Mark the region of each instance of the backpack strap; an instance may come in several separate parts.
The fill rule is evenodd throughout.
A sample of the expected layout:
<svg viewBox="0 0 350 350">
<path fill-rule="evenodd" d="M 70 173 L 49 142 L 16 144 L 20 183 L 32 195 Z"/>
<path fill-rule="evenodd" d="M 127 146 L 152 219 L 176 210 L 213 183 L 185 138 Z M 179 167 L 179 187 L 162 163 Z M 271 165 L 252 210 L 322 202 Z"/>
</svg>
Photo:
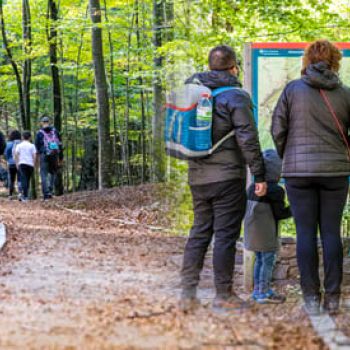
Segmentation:
<svg viewBox="0 0 350 350">
<path fill-rule="evenodd" d="M 210 155 L 216 151 L 226 140 L 235 135 L 235 131 L 233 130 L 232 130 L 227 134 L 212 147 L 208 152 L 209 156 Z"/>
<path fill-rule="evenodd" d="M 220 94 L 224 92 L 236 89 L 240 89 L 238 87 L 228 86 L 226 87 L 222 87 L 212 90 L 212 96 L 215 97 L 216 97 Z"/>
<path fill-rule="evenodd" d="M 208 152 L 209 156 L 210 155 L 216 151 L 224 142 L 236 134 L 234 130 L 232 130 L 227 134 L 212 147 Z M 232 90 L 239 89 L 238 87 L 226 86 L 228 87 L 222 87 L 212 90 L 212 96 L 215 97 L 224 92 Z"/>
<path fill-rule="evenodd" d="M 38 131 L 41 132 L 43 134 L 49 134 L 53 132 L 56 133 L 56 130 L 53 126 L 49 132 L 44 132 L 46 131 L 42 128 Z"/>
<path fill-rule="evenodd" d="M 320 93 L 329 111 L 333 118 L 335 124 L 338 130 L 338 132 L 342 139 L 346 147 L 347 152 L 348 160 L 350 160 L 350 145 L 348 139 L 343 130 L 343 128 L 342 124 L 339 119 L 327 95 L 323 89 L 320 89 Z"/>
</svg>

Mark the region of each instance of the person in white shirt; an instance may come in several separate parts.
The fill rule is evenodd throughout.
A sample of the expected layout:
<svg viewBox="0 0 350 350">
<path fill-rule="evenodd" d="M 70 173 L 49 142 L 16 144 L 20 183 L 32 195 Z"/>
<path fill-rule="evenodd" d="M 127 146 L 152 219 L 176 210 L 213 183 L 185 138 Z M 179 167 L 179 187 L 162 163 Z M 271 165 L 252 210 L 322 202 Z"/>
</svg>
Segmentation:
<svg viewBox="0 0 350 350">
<path fill-rule="evenodd" d="M 24 131 L 22 134 L 22 143 L 18 144 L 15 150 L 15 158 L 16 164 L 20 174 L 22 189 L 22 197 L 19 199 L 24 202 L 28 200 L 28 196 L 31 178 L 33 173 L 36 162 L 36 155 L 37 153 L 36 148 L 31 142 L 31 133 L 28 131 Z"/>
</svg>

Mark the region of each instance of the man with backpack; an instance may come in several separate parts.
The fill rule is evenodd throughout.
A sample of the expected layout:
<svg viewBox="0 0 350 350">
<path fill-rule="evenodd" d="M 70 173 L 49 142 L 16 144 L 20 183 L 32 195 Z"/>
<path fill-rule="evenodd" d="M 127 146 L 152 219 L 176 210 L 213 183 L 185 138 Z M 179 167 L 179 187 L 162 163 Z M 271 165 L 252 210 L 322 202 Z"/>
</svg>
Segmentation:
<svg viewBox="0 0 350 350">
<path fill-rule="evenodd" d="M 246 303 L 234 293 L 232 288 L 234 268 L 236 242 L 240 235 L 241 223 L 245 213 L 246 203 L 246 165 L 248 165 L 256 183 L 255 190 L 256 195 L 261 196 L 266 194 L 265 170 L 252 109 L 252 104 L 249 94 L 241 89 L 241 84 L 238 79 L 239 69 L 235 53 L 231 47 L 224 45 L 211 49 L 209 56 L 209 72 L 198 73 L 187 79 L 186 84 L 198 84 L 210 89 L 213 97 L 212 128 L 212 141 L 214 145 L 220 144 L 213 153 L 204 158 L 194 159 L 189 160 L 189 182 L 193 198 L 194 216 L 194 223 L 184 251 L 183 267 L 181 272 L 182 286 L 182 292 L 179 306 L 185 312 L 189 311 L 199 304 L 196 293 L 205 256 L 213 235 L 215 235 L 215 242 L 213 252 L 213 261 L 216 296 L 213 302 L 213 308 L 228 310 L 244 307 Z M 221 89 L 220 93 L 216 94 L 215 89 L 229 87 L 231 89 Z"/>
<path fill-rule="evenodd" d="M 41 128 L 36 135 L 35 145 L 39 154 L 40 164 L 40 172 L 43 196 L 44 201 L 45 200 L 51 199 L 60 163 L 63 159 L 63 151 L 61 139 L 59 132 L 54 127 L 50 125 L 50 118 L 44 115 L 40 120 L 41 124 Z"/>
</svg>

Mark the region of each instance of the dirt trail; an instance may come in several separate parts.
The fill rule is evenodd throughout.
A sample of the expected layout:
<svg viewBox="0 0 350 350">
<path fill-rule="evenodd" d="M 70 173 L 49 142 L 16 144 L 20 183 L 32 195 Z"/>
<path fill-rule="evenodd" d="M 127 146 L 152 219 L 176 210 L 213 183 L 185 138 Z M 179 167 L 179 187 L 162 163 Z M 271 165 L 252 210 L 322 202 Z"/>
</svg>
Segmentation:
<svg viewBox="0 0 350 350">
<path fill-rule="evenodd" d="M 182 315 L 176 308 L 179 281 L 177 261 L 182 252 L 185 239 L 181 237 L 168 236 L 158 229 L 166 224 L 159 202 L 154 197 L 151 185 L 134 189 L 113 190 L 97 194 L 93 192 L 68 196 L 46 203 L 40 202 L 22 203 L 4 200 L 0 200 L 0 215 L 8 230 L 8 243 L 0 255 L 0 349 L 200 349 L 324 349 L 322 342 L 316 337 L 298 303 L 292 302 L 280 307 L 262 307 L 241 313 L 226 315 L 215 315 L 207 305 L 210 299 L 203 299 L 204 306 L 191 315 Z M 202 296 L 208 298 L 212 295 L 211 284 L 211 270 L 205 269 Z"/>
</svg>

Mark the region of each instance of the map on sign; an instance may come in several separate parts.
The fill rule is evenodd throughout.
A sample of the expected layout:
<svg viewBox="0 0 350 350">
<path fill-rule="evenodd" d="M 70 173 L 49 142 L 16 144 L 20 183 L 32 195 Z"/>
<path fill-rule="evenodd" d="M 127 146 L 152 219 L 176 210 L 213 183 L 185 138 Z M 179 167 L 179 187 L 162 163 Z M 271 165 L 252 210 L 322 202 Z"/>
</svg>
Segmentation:
<svg viewBox="0 0 350 350">
<path fill-rule="evenodd" d="M 271 119 L 273 111 L 280 96 L 286 84 L 292 80 L 300 78 L 300 74 L 302 63 L 302 57 L 307 43 L 256 43 L 251 45 L 252 75 L 252 97 L 255 108 L 255 117 L 258 125 L 260 141 L 263 149 L 273 147 L 273 142 L 270 133 Z M 350 85 L 350 43 L 339 43 L 338 45 L 343 51 L 343 58 L 340 73 L 341 79 L 345 84 Z"/>
</svg>

